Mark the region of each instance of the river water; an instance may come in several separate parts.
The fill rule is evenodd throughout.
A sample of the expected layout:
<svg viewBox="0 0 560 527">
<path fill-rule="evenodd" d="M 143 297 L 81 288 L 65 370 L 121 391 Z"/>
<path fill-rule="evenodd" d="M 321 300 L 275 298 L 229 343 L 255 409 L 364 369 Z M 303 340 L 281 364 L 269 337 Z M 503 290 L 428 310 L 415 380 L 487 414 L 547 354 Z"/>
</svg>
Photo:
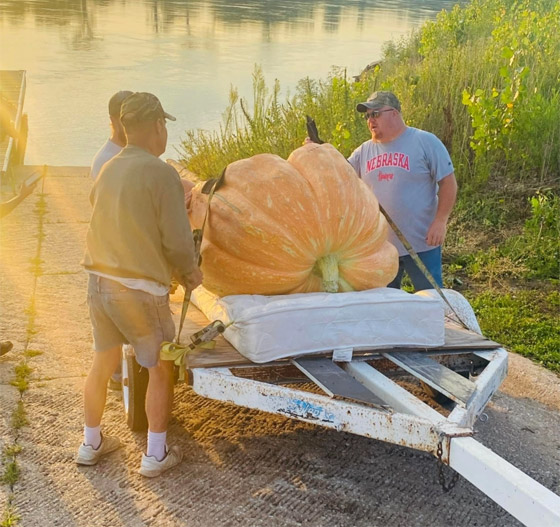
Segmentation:
<svg viewBox="0 0 560 527">
<path fill-rule="evenodd" d="M 216 130 L 228 101 L 230 87 L 235 85 L 241 96 L 251 99 L 254 65 L 261 67 L 269 86 L 276 78 L 280 81 L 283 95 L 291 91 L 304 76 L 324 80 L 334 66 L 346 69 L 349 76 L 358 74 L 367 64 L 379 58 L 384 42 L 405 36 L 442 9 L 451 9 L 455 1 L 382 0 L 132 0 L 0 0 L 0 70 L 27 70 L 27 89 L 24 108 L 29 118 L 29 135 L 25 163 L 86 166 L 108 135 L 107 101 L 114 92 L 123 89 L 154 92 L 167 110 L 178 118 L 169 125 L 169 146 L 163 157 L 178 157 L 177 148 L 186 129 Z"/>
</svg>

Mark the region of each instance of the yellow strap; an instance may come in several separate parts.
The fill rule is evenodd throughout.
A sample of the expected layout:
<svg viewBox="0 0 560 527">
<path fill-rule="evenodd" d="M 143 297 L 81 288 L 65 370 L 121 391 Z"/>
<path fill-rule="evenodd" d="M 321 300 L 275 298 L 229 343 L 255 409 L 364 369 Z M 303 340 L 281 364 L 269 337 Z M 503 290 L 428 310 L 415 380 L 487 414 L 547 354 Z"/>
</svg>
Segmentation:
<svg viewBox="0 0 560 527">
<path fill-rule="evenodd" d="M 193 349 L 187 346 L 183 346 L 176 343 L 168 342 L 163 342 L 161 347 L 160 354 L 161 360 L 173 361 L 179 368 L 179 381 L 185 381 L 185 357 L 187 353 L 200 349 L 215 349 L 215 341 L 208 341 L 210 342 L 205 342 L 198 345 Z"/>
</svg>

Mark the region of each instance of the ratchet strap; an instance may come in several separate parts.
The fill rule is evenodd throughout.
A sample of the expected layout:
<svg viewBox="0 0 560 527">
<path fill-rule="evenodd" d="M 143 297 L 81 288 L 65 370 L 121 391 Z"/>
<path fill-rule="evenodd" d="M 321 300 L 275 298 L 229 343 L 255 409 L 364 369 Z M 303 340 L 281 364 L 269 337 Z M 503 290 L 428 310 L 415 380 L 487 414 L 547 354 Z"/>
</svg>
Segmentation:
<svg viewBox="0 0 560 527">
<path fill-rule="evenodd" d="M 437 283 L 435 279 L 401 231 L 380 203 L 379 205 L 380 212 L 384 215 L 387 221 L 395 233 L 397 237 L 401 242 L 417 266 L 450 309 L 455 316 L 458 322 L 466 329 L 470 329 L 465 322 L 463 322 L 459 315 L 450 303 Z"/>
<path fill-rule="evenodd" d="M 216 320 L 190 336 L 191 343 L 186 345 L 182 345 L 178 343 L 163 342 L 160 351 L 160 356 L 162 360 L 173 361 L 179 368 L 179 380 L 184 382 L 185 376 L 185 356 L 192 351 L 199 350 L 215 349 L 216 343 L 214 339 L 225 331 L 225 330 L 231 323 L 226 326 L 222 321 Z"/>
<path fill-rule="evenodd" d="M 208 195 L 208 199 L 207 206 L 203 222 L 201 228 L 193 230 L 193 239 L 194 243 L 196 264 L 200 267 L 202 259 L 200 252 L 205 227 L 210 211 L 210 204 L 215 191 L 217 191 L 224 183 L 225 179 L 226 167 L 222 172 L 219 178 L 214 178 L 207 181 L 202 188 L 202 193 Z M 180 337 L 191 296 L 192 291 L 185 289 L 185 294 L 182 306 L 179 328 L 175 344 L 180 345 Z"/>
</svg>

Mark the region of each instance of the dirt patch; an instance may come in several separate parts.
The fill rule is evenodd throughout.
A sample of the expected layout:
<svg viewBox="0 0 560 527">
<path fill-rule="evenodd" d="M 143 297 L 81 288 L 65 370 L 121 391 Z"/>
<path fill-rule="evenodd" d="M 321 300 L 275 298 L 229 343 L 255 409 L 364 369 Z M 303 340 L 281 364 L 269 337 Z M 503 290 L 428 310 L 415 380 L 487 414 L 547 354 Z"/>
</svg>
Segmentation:
<svg viewBox="0 0 560 527">
<path fill-rule="evenodd" d="M 508 375 L 501 386 L 500 390 L 505 393 L 514 397 L 523 397 L 538 401 L 556 410 L 560 410 L 560 376 L 539 366 L 523 356 L 510 352 L 508 357 L 509 361 L 508 368 Z"/>
</svg>

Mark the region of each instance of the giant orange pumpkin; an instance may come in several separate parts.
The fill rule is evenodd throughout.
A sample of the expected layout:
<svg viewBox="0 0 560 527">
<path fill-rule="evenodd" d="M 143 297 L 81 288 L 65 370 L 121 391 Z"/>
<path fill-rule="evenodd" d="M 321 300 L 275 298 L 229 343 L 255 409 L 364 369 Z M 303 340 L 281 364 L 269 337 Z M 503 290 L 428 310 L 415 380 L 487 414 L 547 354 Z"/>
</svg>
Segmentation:
<svg viewBox="0 0 560 527">
<path fill-rule="evenodd" d="M 346 159 L 330 144 L 308 144 L 294 151 L 287 161 L 273 154 L 262 154 L 232 163 L 227 167 L 223 185 L 213 194 L 205 226 L 201 252 L 202 258 L 203 286 L 220 296 L 235 294 L 257 294 L 268 295 L 323 291 L 333 292 L 359 290 L 385 286 L 396 276 L 398 265 L 398 253 L 394 246 L 386 241 L 388 226 L 374 195 L 358 177 Z M 193 228 L 201 228 L 207 209 L 208 195 L 202 193 L 202 184 L 198 184 L 192 191 L 190 218 Z"/>
</svg>

